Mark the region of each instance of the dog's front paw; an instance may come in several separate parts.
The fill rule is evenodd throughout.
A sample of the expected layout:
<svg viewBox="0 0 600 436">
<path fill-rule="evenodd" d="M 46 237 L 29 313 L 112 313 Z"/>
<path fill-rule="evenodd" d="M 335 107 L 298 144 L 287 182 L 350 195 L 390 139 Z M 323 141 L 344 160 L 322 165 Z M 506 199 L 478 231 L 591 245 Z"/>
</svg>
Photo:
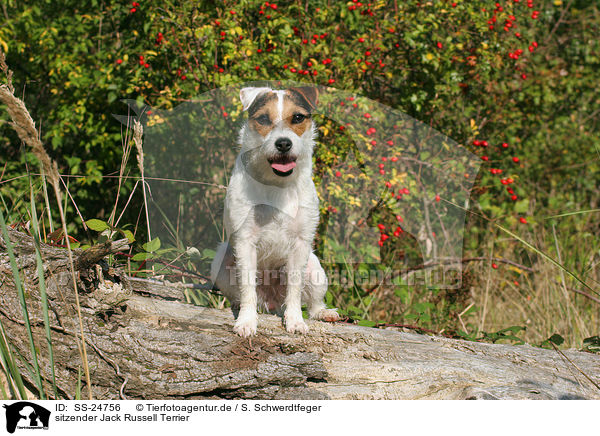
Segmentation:
<svg viewBox="0 0 600 436">
<path fill-rule="evenodd" d="M 289 333 L 298 333 L 303 334 L 307 333 L 309 329 L 307 325 L 302 318 L 301 313 L 298 315 L 290 315 L 287 311 L 284 316 L 284 320 L 286 329 Z"/>
<path fill-rule="evenodd" d="M 233 328 L 234 332 L 243 337 L 247 337 L 255 335 L 257 331 L 257 317 L 239 317 L 235 323 Z"/>
<path fill-rule="evenodd" d="M 340 320 L 341 318 L 339 314 L 336 309 L 321 309 L 315 313 L 310 315 L 311 318 L 314 319 L 323 321 L 328 322 L 336 322 Z"/>
</svg>

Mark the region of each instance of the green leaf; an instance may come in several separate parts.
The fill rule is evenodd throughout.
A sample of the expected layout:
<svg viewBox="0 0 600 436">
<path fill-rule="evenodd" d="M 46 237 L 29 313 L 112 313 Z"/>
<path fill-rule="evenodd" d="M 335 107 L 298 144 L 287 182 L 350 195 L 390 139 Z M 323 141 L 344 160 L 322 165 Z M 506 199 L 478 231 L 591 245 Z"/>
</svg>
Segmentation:
<svg viewBox="0 0 600 436">
<path fill-rule="evenodd" d="M 161 244 L 160 239 L 157 237 L 151 241 L 144 244 L 143 244 L 142 248 L 147 252 L 154 252 L 158 250 L 160 248 Z"/>
<path fill-rule="evenodd" d="M 525 213 L 528 211 L 529 205 L 529 200 L 526 198 L 516 202 L 515 207 L 515 212 L 521 214 Z"/>
<path fill-rule="evenodd" d="M 99 232 L 103 232 L 111 227 L 104 221 L 96 219 L 90 219 L 85 222 L 88 227 L 92 230 Z"/>
<path fill-rule="evenodd" d="M 598 336 L 595 336 L 584 339 L 583 343 L 583 347 L 584 351 L 594 352 L 596 353 L 600 353 L 600 336 L 596 335 Z"/>
<path fill-rule="evenodd" d="M 377 324 L 376 322 L 368 320 L 360 320 L 358 323 L 359 326 L 372 327 L 376 326 Z"/>
<path fill-rule="evenodd" d="M 563 344 L 565 340 L 564 339 L 561 335 L 557 334 L 553 334 L 548 340 L 558 346 L 562 345 Z"/>
<path fill-rule="evenodd" d="M 142 261 L 146 260 L 149 256 L 149 254 L 144 252 L 142 252 L 134 255 L 132 258 L 133 261 Z"/>
<path fill-rule="evenodd" d="M 135 240 L 135 238 L 132 232 L 128 230 L 120 230 L 120 233 L 127 238 L 130 243 L 134 242 Z"/>
</svg>

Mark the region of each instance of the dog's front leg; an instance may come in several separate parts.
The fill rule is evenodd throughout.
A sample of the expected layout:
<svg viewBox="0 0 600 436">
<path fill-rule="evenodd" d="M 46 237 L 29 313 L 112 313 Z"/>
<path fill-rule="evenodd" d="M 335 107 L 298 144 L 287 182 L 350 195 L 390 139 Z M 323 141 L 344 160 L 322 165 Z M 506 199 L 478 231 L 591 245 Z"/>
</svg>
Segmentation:
<svg viewBox="0 0 600 436">
<path fill-rule="evenodd" d="M 304 277 L 306 268 L 311 250 L 310 244 L 301 239 L 297 239 L 293 249 L 288 257 L 287 268 L 288 272 L 287 295 L 286 293 L 284 319 L 286 330 L 291 333 L 297 332 L 304 333 L 308 332 L 308 327 L 304 321 L 302 316 L 301 303 L 302 292 L 304 285 Z"/>
<path fill-rule="evenodd" d="M 236 333 L 243 337 L 248 337 L 256 334 L 257 328 L 257 297 L 256 290 L 257 260 L 256 249 L 253 243 L 248 240 L 239 240 L 235 246 L 235 253 L 238 276 L 238 284 L 240 292 L 240 307 L 237 319 L 233 328 Z"/>
</svg>

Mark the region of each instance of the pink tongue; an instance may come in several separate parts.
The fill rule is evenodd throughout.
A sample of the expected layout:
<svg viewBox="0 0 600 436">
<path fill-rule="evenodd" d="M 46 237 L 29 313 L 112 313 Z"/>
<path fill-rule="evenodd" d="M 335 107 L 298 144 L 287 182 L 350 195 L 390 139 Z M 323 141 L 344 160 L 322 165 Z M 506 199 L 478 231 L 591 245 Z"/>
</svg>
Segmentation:
<svg viewBox="0 0 600 436">
<path fill-rule="evenodd" d="M 296 162 L 290 162 L 285 164 L 277 163 L 272 163 L 271 166 L 276 170 L 282 172 L 288 172 L 294 168 L 295 168 L 296 164 Z"/>
</svg>

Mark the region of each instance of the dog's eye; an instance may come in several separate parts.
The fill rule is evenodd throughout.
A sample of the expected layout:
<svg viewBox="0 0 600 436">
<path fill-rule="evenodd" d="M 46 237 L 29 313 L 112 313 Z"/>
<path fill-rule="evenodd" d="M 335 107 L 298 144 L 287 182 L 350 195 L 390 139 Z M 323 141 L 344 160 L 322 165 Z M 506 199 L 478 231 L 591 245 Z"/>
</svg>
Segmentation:
<svg viewBox="0 0 600 436">
<path fill-rule="evenodd" d="M 298 124 L 304 121 L 308 116 L 300 113 L 297 113 L 293 114 L 291 121 L 292 124 Z"/>
<path fill-rule="evenodd" d="M 255 121 L 262 125 L 269 125 L 271 122 L 269 116 L 265 114 L 263 114 L 256 118 Z"/>
</svg>

